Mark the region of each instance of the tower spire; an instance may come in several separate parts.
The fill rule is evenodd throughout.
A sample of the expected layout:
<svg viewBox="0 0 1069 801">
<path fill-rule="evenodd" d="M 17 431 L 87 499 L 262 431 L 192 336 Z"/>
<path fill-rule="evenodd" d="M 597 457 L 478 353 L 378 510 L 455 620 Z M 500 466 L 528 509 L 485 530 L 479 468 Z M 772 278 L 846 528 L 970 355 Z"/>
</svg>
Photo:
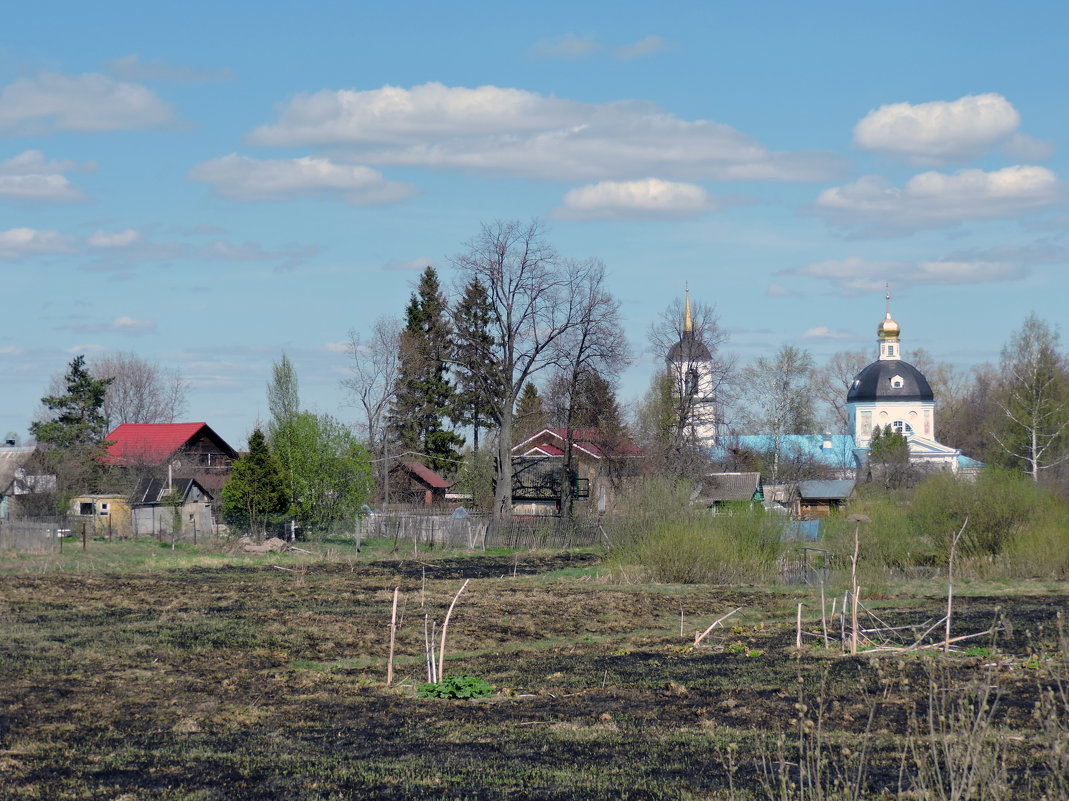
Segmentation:
<svg viewBox="0 0 1069 801">
<path fill-rule="evenodd" d="M 693 334 L 693 322 L 689 297 L 689 285 L 685 285 L 685 311 L 683 332 Z"/>
<path fill-rule="evenodd" d="M 885 294 L 886 310 L 885 317 L 878 326 L 877 331 L 879 346 L 879 359 L 901 359 L 899 340 L 901 331 L 898 323 L 892 318 L 890 310 L 890 303 L 889 282 L 885 286 Z"/>
</svg>

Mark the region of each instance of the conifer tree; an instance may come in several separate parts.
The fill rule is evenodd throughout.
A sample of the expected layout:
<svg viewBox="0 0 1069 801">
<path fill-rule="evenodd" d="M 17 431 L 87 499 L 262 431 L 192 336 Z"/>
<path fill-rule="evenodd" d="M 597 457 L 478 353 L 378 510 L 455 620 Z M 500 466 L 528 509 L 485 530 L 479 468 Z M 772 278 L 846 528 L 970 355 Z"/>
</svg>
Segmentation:
<svg viewBox="0 0 1069 801">
<path fill-rule="evenodd" d="M 454 362 L 457 379 L 456 410 L 456 422 L 462 425 L 471 425 L 473 432 L 473 451 L 478 452 L 481 429 L 492 425 L 494 410 L 500 402 L 503 391 L 501 378 L 494 366 L 494 339 L 489 330 L 493 311 L 485 286 L 474 276 L 465 287 L 463 296 L 456 304 L 453 314 L 455 331 Z"/>
<path fill-rule="evenodd" d="M 446 314 L 447 307 L 434 268 L 427 266 L 406 310 L 406 323 L 401 339 L 400 370 L 397 390 L 390 416 L 390 426 L 403 448 L 419 453 L 426 464 L 437 471 L 454 471 L 459 458 L 458 448 L 463 444 L 463 439 L 448 427 L 445 419 L 456 411 L 455 388 L 449 376 L 448 364 L 452 356 L 452 329 Z"/>
<path fill-rule="evenodd" d="M 512 439 L 517 443 L 522 442 L 536 434 L 548 425 L 549 417 L 541 395 L 533 383 L 528 382 L 524 387 L 517 403 L 514 415 L 514 431 Z"/>
<path fill-rule="evenodd" d="M 52 419 L 34 422 L 29 429 L 38 442 L 62 449 L 68 449 L 80 446 L 95 447 L 103 443 L 107 433 L 107 421 L 103 413 L 104 398 L 111 378 L 95 379 L 86 367 L 84 356 L 80 355 L 71 361 L 65 380 L 66 393 L 43 397 L 41 402 L 52 414 Z"/>
<path fill-rule="evenodd" d="M 230 478 L 222 490 L 223 518 L 229 524 L 259 535 L 264 535 L 270 515 L 281 513 L 288 503 L 277 458 L 270 452 L 264 433 L 257 427 L 248 439 L 249 451 L 234 463 Z"/>
</svg>

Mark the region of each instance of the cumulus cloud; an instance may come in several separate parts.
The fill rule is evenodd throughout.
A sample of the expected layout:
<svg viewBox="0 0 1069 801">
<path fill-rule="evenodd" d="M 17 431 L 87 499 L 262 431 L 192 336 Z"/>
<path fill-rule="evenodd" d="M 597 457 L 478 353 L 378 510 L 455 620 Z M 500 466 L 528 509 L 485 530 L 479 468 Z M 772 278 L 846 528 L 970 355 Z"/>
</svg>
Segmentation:
<svg viewBox="0 0 1069 801">
<path fill-rule="evenodd" d="M 654 35 L 650 35 L 633 44 L 617 48 L 615 52 L 618 58 L 626 60 L 648 56 L 666 50 L 671 49 L 673 45 L 662 37 Z"/>
<path fill-rule="evenodd" d="M 0 132 L 18 135 L 42 135 L 58 131 L 95 132 L 150 128 L 171 123 L 175 120 L 174 108 L 150 90 L 136 83 L 118 81 L 108 76 L 97 74 L 66 75 L 58 73 L 43 72 L 32 78 L 18 78 L 0 91 Z"/>
<path fill-rule="evenodd" d="M 155 321 L 149 320 L 140 320 L 127 316 L 121 316 L 110 322 L 104 323 L 78 323 L 67 326 L 70 330 L 80 333 L 114 333 L 135 336 L 145 335 L 155 331 L 156 325 Z"/>
<path fill-rule="evenodd" d="M 575 59 L 587 57 L 598 51 L 601 47 L 593 37 L 579 37 L 571 33 L 560 37 L 540 39 L 530 47 L 529 53 L 532 57 L 542 59 Z"/>
<path fill-rule="evenodd" d="M 1056 152 L 1056 145 L 1051 140 L 1040 140 L 1023 133 L 1014 133 L 1002 145 L 1003 153 L 1013 159 L 1028 162 L 1044 161 L 1050 159 Z"/>
<path fill-rule="evenodd" d="M 252 144 L 288 147 L 305 146 L 343 148 L 362 164 L 488 171 L 518 176 L 565 180 L 633 180 L 652 175 L 681 180 L 715 179 L 721 180 L 798 181 L 826 180 L 842 170 L 841 158 L 824 152 L 775 152 L 730 126 L 706 120 L 684 121 L 649 102 L 635 101 L 587 104 L 521 90 L 489 86 L 469 88 L 430 83 L 408 89 L 390 86 L 374 90 L 321 91 L 297 96 L 283 109 L 276 123 L 256 128 L 248 137 Z"/>
<path fill-rule="evenodd" d="M 978 156 L 988 151 L 996 144 L 1016 131 L 1020 123 L 1020 115 L 1010 102 L 998 93 L 965 96 L 955 101 L 936 101 L 918 104 L 898 103 L 883 106 L 870 112 L 855 125 L 853 139 L 855 146 L 863 150 L 886 153 L 906 158 L 918 163 L 932 164 Z"/>
<path fill-rule="evenodd" d="M 961 170 L 953 174 L 927 172 L 914 176 L 901 188 L 892 186 L 879 176 L 865 176 L 854 183 L 825 190 L 818 196 L 812 211 L 832 224 L 849 226 L 858 225 L 866 227 L 869 233 L 889 233 L 899 230 L 946 227 L 968 220 L 1012 217 L 1057 203 L 1061 198 L 1061 185 L 1055 174 L 1047 168 L 1035 166 L 1011 166 L 990 173 L 975 169 Z"/>
<path fill-rule="evenodd" d="M 337 164 L 325 158 L 305 157 L 289 160 L 262 160 L 230 154 L 195 166 L 187 173 L 190 180 L 210 184 L 219 195 L 238 200 L 276 200 L 325 192 L 338 193 L 346 202 L 356 205 L 379 205 L 401 201 L 415 194 L 414 188 L 404 183 L 388 181 L 378 171 L 362 166 Z"/>
<path fill-rule="evenodd" d="M 172 81 L 193 84 L 200 84 L 212 81 L 230 80 L 233 76 L 230 70 L 226 68 L 213 71 L 198 71 L 187 67 L 172 65 L 160 60 L 146 62 L 141 60 L 137 54 L 108 61 L 105 65 L 106 70 L 112 75 L 120 80 L 137 82 L 144 81 Z"/>
<path fill-rule="evenodd" d="M 76 249 L 74 238 L 60 233 L 54 230 L 43 230 L 22 227 L 0 232 L 0 259 L 18 259 L 32 255 L 44 254 L 73 253 Z"/>
<path fill-rule="evenodd" d="M 932 285 L 958 285 L 1020 280 L 1029 273 L 1025 265 L 1013 262 L 976 260 L 972 261 L 944 260 L 911 262 L 905 261 L 875 261 L 858 258 L 848 258 L 814 263 L 795 270 L 794 274 L 826 280 L 834 284 L 845 294 L 851 294 L 881 290 L 889 279 L 897 284 Z"/>
<path fill-rule="evenodd" d="M 785 297 L 797 294 L 795 291 L 779 283 L 771 283 L 767 289 L 767 295 L 774 297 Z"/>
<path fill-rule="evenodd" d="M 620 182 L 606 181 L 572 190 L 565 195 L 561 206 L 552 213 L 556 218 L 579 220 L 631 218 L 671 218 L 694 217 L 710 210 L 716 206 L 707 192 L 701 187 L 694 184 L 670 182 L 654 178 L 648 178 L 640 181 Z"/>
<path fill-rule="evenodd" d="M 46 160 L 42 152 L 38 150 L 28 150 L 0 163 L 0 198 L 20 202 L 65 203 L 86 200 L 84 193 L 63 174 L 74 170 L 88 171 L 95 168 L 94 164 L 79 165 L 72 161 Z"/>
</svg>

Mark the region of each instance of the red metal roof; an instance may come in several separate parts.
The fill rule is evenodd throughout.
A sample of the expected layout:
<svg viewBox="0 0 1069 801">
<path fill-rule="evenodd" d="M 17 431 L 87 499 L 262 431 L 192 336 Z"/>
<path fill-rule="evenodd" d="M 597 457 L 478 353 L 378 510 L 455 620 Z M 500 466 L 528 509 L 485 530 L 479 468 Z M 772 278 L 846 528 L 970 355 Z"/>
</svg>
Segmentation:
<svg viewBox="0 0 1069 801">
<path fill-rule="evenodd" d="M 202 429 L 212 430 L 203 422 L 160 424 L 123 424 L 119 426 L 106 437 L 109 442 L 107 461 L 114 463 L 122 461 L 155 464 L 161 463 L 183 447 Z"/>
<path fill-rule="evenodd" d="M 406 469 L 425 483 L 432 488 L 436 488 L 447 489 L 453 485 L 440 476 L 430 468 L 417 461 L 404 461 L 398 466 Z"/>
<path fill-rule="evenodd" d="M 513 448 L 513 455 L 530 453 L 534 449 L 544 450 L 555 447 L 563 453 L 562 447 L 565 443 L 566 432 L 565 428 L 555 428 L 547 427 Z M 606 435 L 598 428 L 576 428 L 572 430 L 572 444 L 589 453 L 595 458 L 600 459 L 605 456 Z M 609 450 L 617 456 L 628 457 L 639 457 L 645 455 L 641 448 L 626 438 L 616 436 L 612 438 Z M 554 440 L 554 445 L 544 441 L 547 437 Z"/>
</svg>

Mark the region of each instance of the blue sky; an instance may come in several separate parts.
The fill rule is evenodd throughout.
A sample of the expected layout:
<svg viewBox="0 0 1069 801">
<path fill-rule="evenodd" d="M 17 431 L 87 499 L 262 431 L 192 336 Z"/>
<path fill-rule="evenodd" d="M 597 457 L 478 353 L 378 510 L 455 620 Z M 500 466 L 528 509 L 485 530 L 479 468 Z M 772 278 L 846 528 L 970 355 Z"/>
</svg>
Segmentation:
<svg viewBox="0 0 1069 801">
<path fill-rule="evenodd" d="M 48 381 L 75 356 L 130 351 L 182 373 L 189 383 L 189 420 L 205 420 L 238 448 L 266 409 L 265 385 L 283 349 L 297 368 L 304 405 L 355 422 L 339 383 L 349 367 L 342 345 L 350 328 L 365 333 L 379 315 L 401 315 L 420 269 L 431 263 L 450 284 L 450 261 L 486 220 L 542 218 L 562 255 L 604 260 L 637 357 L 620 385 L 624 402 L 641 397 L 658 362 L 645 348 L 648 325 L 689 284 L 693 298 L 714 304 L 740 362 L 794 342 L 821 361 L 836 350 L 873 349 L 887 280 L 906 349 L 918 347 L 961 368 L 998 358 L 1002 344 L 1031 311 L 1058 326 L 1069 295 L 1069 216 L 1065 203 L 1067 12 L 1061 3 L 360 3 L 38 3 L 6 9 L 0 44 L 0 429 L 23 437 Z"/>
</svg>

